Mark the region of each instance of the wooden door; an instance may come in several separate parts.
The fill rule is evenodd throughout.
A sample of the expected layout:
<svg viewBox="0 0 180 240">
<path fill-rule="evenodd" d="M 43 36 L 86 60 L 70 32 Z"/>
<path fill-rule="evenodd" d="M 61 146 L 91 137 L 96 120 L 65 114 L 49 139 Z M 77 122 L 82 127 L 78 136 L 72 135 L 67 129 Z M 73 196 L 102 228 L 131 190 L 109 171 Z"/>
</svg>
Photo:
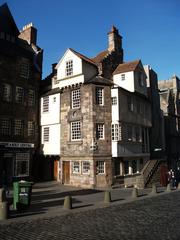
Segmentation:
<svg viewBox="0 0 180 240">
<path fill-rule="evenodd" d="M 55 160 L 54 163 L 54 180 L 56 180 L 57 182 L 58 178 L 58 165 L 59 165 L 57 160 Z"/>
<path fill-rule="evenodd" d="M 70 179 L 70 162 L 68 161 L 64 161 L 63 164 L 63 182 L 64 184 L 68 184 Z"/>
</svg>

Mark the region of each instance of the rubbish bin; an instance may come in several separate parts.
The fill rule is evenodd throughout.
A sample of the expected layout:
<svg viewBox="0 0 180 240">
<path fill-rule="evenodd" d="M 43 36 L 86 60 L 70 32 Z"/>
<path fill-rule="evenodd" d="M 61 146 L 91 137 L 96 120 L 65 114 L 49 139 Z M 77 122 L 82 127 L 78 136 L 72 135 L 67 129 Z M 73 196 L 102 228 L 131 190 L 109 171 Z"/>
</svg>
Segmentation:
<svg viewBox="0 0 180 240">
<path fill-rule="evenodd" d="M 13 185 L 13 207 L 15 210 L 19 210 L 28 209 L 28 208 L 30 205 L 31 199 L 32 187 L 33 183 L 32 182 L 24 181 L 20 181 L 18 182 L 14 182 Z"/>
</svg>

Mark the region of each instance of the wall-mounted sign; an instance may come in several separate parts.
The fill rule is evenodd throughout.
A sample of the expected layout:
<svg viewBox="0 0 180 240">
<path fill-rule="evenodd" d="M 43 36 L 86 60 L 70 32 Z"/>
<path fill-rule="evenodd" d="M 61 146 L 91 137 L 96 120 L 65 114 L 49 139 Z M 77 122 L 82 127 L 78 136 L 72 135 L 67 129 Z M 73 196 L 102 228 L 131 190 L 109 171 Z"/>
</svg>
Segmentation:
<svg viewBox="0 0 180 240">
<path fill-rule="evenodd" d="M 0 146 L 3 146 L 9 148 L 34 148 L 34 144 L 32 143 L 24 143 L 10 142 L 0 142 Z"/>
</svg>

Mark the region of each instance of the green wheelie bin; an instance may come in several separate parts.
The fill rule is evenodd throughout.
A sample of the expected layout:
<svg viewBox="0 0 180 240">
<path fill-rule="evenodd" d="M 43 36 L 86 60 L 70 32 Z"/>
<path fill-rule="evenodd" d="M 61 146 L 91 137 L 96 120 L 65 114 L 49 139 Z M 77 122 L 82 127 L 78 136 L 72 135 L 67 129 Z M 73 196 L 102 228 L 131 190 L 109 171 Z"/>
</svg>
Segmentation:
<svg viewBox="0 0 180 240">
<path fill-rule="evenodd" d="M 20 180 L 22 181 L 14 182 L 13 185 L 13 208 L 16 210 L 21 210 L 28 209 L 30 205 L 31 199 L 32 187 L 33 183 L 32 182 L 24 181 Z"/>
</svg>

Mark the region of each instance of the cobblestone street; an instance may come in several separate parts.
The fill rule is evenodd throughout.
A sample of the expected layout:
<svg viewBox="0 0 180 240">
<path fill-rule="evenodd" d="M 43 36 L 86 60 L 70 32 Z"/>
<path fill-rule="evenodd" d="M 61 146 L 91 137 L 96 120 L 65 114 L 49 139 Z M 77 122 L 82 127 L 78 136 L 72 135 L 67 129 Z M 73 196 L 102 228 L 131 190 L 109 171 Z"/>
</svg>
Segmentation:
<svg viewBox="0 0 180 240">
<path fill-rule="evenodd" d="M 180 240 L 180 191 L 177 190 L 170 193 L 160 194 L 158 196 L 146 198 L 140 198 L 134 201 L 121 204 L 117 204 L 107 207 L 93 209 L 89 209 L 82 211 L 71 210 L 64 213 L 64 215 L 59 215 L 53 212 L 53 216 L 42 216 L 36 219 L 26 218 L 16 221 L 3 221 L 0 225 L 0 239 L 5 240 L 17 240 L 36 239 L 40 240 L 57 239 L 121 239 L 125 240 L 128 239 L 150 239 L 154 240 L 159 239 Z"/>
</svg>

